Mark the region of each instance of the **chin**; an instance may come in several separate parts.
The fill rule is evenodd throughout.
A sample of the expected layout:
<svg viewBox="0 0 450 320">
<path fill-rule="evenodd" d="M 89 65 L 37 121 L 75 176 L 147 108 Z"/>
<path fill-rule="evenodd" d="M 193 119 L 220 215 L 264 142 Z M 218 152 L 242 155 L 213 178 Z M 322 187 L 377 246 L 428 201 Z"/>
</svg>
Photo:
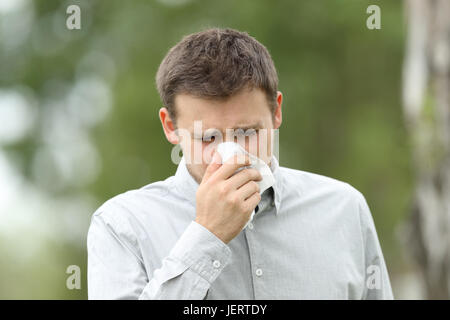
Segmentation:
<svg viewBox="0 0 450 320">
<path fill-rule="evenodd" d="M 206 168 L 199 167 L 191 165 L 186 165 L 187 169 L 190 174 L 198 184 L 200 184 L 202 180 Z"/>
</svg>

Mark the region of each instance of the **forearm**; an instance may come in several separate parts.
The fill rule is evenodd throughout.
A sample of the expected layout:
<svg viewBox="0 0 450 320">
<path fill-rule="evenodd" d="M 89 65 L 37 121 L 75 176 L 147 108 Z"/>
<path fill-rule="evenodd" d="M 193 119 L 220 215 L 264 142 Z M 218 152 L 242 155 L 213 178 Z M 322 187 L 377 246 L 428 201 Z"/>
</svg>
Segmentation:
<svg viewBox="0 0 450 320">
<path fill-rule="evenodd" d="M 161 262 L 161 266 L 153 271 L 146 271 L 144 266 L 129 249 L 127 245 L 103 223 L 97 221 L 92 227 L 91 234 L 88 241 L 89 257 L 88 261 L 89 299 L 204 299 L 212 282 L 217 278 L 230 259 L 231 252 L 227 245 L 205 228 L 193 221 L 186 229 L 167 256 Z"/>
</svg>

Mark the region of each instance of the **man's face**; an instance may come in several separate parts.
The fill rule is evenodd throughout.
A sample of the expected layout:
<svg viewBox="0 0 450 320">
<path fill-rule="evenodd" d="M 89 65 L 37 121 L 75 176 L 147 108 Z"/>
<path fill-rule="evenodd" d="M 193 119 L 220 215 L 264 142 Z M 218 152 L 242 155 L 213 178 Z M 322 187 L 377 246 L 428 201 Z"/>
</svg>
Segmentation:
<svg viewBox="0 0 450 320">
<path fill-rule="evenodd" d="M 187 167 L 190 173 L 199 184 L 219 142 L 232 141 L 238 143 L 250 153 L 260 158 L 270 165 L 273 145 L 273 129 L 278 129 L 281 123 L 281 108 L 282 94 L 278 92 L 277 102 L 278 106 L 273 116 L 264 92 L 258 88 L 250 90 L 243 90 L 226 100 L 216 100 L 204 99 L 185 94 L 178 94 L 175 99 L 177 118 L 177 129 L 176 134 L 185 158 Z M 165 126 L 166 136 L 167 131 Z"/>
</svg>

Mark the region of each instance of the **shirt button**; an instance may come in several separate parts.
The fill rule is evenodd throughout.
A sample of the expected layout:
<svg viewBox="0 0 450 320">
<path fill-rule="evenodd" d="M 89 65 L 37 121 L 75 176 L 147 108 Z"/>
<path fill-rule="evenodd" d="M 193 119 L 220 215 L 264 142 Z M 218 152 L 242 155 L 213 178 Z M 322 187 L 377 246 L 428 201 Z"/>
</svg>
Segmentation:
<svg viewBox="0 0 450 320">
<path fill-rule="evenodd" d="M 261 276 L 262 276 L 263 272 L 262 269 L 258 268 L 258 270 L 257 268 L 255 272 L 258 277 Z"/>
<path fill-rule="evenodd" d="M 251 230 L 253 230 L 254 226 L 253 223 L 249 222 L 248 224 L 248 228 Z"/>
<path fill-rule="evenodd" d="M 221 265 L 221 264 L 219 260 L 215 260 L 213 263 L 213 265 L 215 268 L 219 268 Z"/>
</svg>

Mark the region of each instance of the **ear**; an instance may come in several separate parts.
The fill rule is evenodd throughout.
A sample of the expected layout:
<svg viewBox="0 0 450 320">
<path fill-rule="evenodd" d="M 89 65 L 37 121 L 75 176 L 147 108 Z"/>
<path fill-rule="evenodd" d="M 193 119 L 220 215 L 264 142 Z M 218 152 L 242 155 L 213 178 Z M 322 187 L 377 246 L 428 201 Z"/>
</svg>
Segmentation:
<svg viewBox="0 0 450 320">
<path fill-rule="evenodd" d="M 159 117 L 166 137 L 169 142 L 173 144 L 177 144 L 179 143 L 179 139 L 175 131 L 175 126 L 174 122 L 171 118 L 167 109 L 167 108 L 164 107 L 159 110 Z"/>
<path fill-rule="evenodd" d="M 282 121 L 282 112 L 281 110 L 283 98 L 282 92 L 278 91 L 277 92 L 277 106 L 274 115 L 274 129 L 278 129 L 281 125 Z"/>
</svg>

